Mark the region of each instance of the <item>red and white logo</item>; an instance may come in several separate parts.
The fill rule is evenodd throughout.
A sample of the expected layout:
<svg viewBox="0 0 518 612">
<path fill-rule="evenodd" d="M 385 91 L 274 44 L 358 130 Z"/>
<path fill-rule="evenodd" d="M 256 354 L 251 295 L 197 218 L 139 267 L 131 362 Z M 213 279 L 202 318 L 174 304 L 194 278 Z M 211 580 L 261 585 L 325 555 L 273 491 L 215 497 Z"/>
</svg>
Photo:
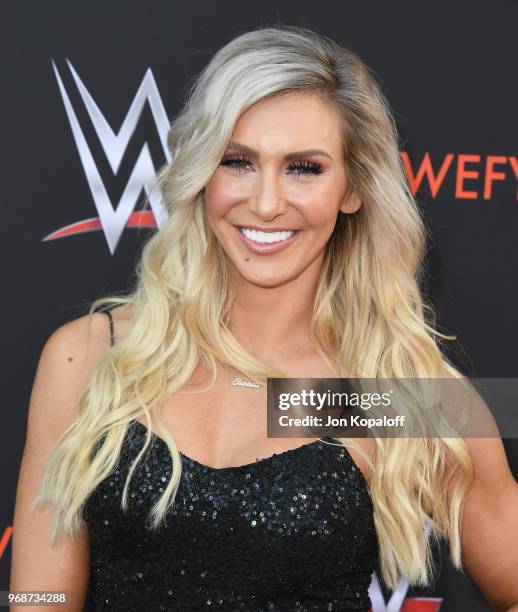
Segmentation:
<svg viewBox="0 0 518 612">
<path fill-rule="evenodd" d="M 99 171 L 93 155 L 63 82 L 54 61 L 52 65 L 78 152 L 97 212 L 99 216 L 74 222 L 53 232 L 42 240 L 47 241 L 84 232 L 99 230 L 104 232 L 110 252 L 113 254 L 125 227 L 161 227 L 167 219 L 167 213 L 163 205 L 161 193 L 152 185 L 156 172 L 147 143 L 144 143 L 118 203 L 114 205 Z M 159 93 L 152 71 L 148 68 L 118 132 L 114 131 L 68 59 L 67 64 L 91 122 L 114 175 L 117 175 L 123 157 L 147 101 L 149 105 L 166 161 L 171 161 L 166 140 L 170 124 Z M 135 211 L 135 207 L 143 188 L 149 199 L 151 211 Z"/>
</svg>

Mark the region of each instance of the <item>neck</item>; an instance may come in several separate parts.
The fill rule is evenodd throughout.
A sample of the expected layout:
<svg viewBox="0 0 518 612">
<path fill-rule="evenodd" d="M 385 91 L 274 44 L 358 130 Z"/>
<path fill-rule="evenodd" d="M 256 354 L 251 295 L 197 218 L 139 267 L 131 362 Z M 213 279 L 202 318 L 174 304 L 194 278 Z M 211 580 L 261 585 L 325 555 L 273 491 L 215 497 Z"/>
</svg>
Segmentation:
<svg viewBox="0 0 518 612">
<path fill-rule="evenodd" d="M 231 310 L 230 329 L 239 342 L 255 355 L 272 355 L 277 348 L 284 353 L 291 347 L 296 350 L 297 344 L 301 344 L 310 336 L 311 316 L 318 274 L 307 269 L 304 273 L 286 283 L 272 287 L 259 286 L 235 275 L 233 282 L 235 297 Z"/>
</svg>

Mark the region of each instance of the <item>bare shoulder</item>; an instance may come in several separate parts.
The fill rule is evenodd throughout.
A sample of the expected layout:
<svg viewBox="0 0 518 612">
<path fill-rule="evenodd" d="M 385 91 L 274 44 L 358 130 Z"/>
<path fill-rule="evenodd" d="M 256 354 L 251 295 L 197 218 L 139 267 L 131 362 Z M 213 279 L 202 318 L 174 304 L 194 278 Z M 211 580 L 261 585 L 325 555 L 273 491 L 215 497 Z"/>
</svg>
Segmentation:
<svg viewBox="0 0 518 612">
<path fill-rule="evenodd" d="M 106 312 L 95 312 L 90 315 L 86 314 L 62 325 L 53 332 L 45 343 L 42 354 L 46 361 L 58 366 L 62 366 L 66 363 L 71 368 L 78 368 L 78 373 L 82 372 L 87 376 L 91 367 L 97 360 L 102 352 L 110 343 L 110 330 L 108 318 Z M 133 304 L 125 304 L 110 311 L 114 322 L 114 331 L 117 336 L 121 336 L 127 332 L 132 321 L 133 311 Z"/>
<path fill-rule="evenodd" d="M 29 410 L 29 433 L 36 428 L 39 432 L 40 427 L 30 427 L 38 421 L 55 423 L 58 429 L 72 422 L 76 416 L 75 411 L 71 409 L 78 399 L 81 392 L 88 382 L 95 366 L 103 352 L 111 345 L 111 334 L 108 316 L 103 311 L 80 316 L 60 326 L 52 332 L 43 346 L 36 371 Z M 133 315 L 133 304 L 126 304 L 111 309 L 115 340 L 119 340 L 129 330 Z"/>
<path fill-rule="evenodd" d="M 110 344 L 110 332 L 106 315 L 94 312 L 91 316 L 84 315 L 62 325 L 53 331 L 45 342 L 40 354 L 31 395 L 28 418 L 28 442 L 30 442 L 33 434 L 39 438 L 45 430 L 50 438 L 54 438 L 75 419 L 76 415 L 74 408 L 80 393 L 88 381 L 93 369 L 103 350 Z"/>
</svg>

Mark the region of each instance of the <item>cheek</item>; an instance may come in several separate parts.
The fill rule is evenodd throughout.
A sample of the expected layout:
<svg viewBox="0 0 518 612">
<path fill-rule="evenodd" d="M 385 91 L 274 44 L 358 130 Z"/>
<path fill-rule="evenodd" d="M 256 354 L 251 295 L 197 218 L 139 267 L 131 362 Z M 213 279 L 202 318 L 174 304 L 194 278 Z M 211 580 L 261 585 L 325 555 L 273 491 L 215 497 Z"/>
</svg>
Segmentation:
<svg viewBox="0 0 518 612">
<path fill-rule="evenodd" d="M 243 187 L 239 185 L 235 179 L 222 171 L 218 169 L 212 179 L 207 185 L 205 192 L 205 201 L 208 214 L 213 217 L 221 217 L 234 205 L 240 201 L 243 197 Z"/>
<path fill-rule="evenodd" d="M 339 207 L 343 194 L 334 183 L 329 183 L 316 186 L 312 189 L 300 189 L 298 194 L 297 201 L 307 221 L 308 225 L 317 228 L 324 226 L 334 226 Z"/>
</svg>

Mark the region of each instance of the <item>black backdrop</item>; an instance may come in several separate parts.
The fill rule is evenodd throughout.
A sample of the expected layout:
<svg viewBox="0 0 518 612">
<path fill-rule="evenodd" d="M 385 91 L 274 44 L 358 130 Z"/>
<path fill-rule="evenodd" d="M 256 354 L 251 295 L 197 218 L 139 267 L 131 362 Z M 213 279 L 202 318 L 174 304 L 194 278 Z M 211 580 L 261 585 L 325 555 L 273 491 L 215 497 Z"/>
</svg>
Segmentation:
<svg viewBox="0 0 518 612">
<path fill-rule="evenodd" d="M 126 288 L 143 241 L 150 231 L 148 218 L 110 219 L 102 206 L 128 205 L 137 212 L 141 204 L 143 164 L 146 160 L 157 169 L 165 159 L 152 102 L 171 118 L 180 106 L 188 80 L 206 64 L 213 52 L 240 32 L 277 23 L 305 25 L 331 37 L 358 52 L 377 75 L 393 107 L 403 141 L 402 152 L 434 241 L 427 260 L 431 274 L 430 297 L 438 308 L 441 331 L 459 335 L 450 352 L 456 363 L 478 377 L 513 377 L 517 375 L 515 348 L 518 338 L 516 271 L 516 234 L 518 211 L 516 136 L 518 24 L 518 4 L 510 0 L 444 2 L 320 1 L 204 2 L 47 2 L 4 2 L 1 7 L 2 135 L 2 269 L 5 290 L 3 306 L 3 400 L 0 453 L 3 485 L 0 507 L 0 590 L 8 588 L 15 489 L 24 440 L 29 396 L 37 361 L 44 342 L 56 327 L 82 313 L 85 303 L 105 293 Z M 373 580 L 373 612 L 385 610 L 380 591 L 390 610 L 400 610 L 396 600 L 406 595 L 403 610 L 490 610 L 471 578 L 452 571 L 445 559 L 439 582 L 429 591 L 406 589 L 404 582 L 394 597 Z M 121 165 L 114 171 L 107 158 L 116 150 L 94 126 L 103 122 L 87 114 L 88 98 L 116 135 L 128 115 L 135 121 L 121 145 Z M 67 95 L 86 145 L 81 151 L 94 161 L 87 174 L 65 105 Z M 142 82 L 157 89 L 132 114 L 128 111 Z M 514 475 L 518 473 L 517 440 L 504 440 Z M 96 171 L 105 191 L 90 189 Z M 136 192 L 133 202 L 125 192 L 129 184 Z"/>
</svg>

